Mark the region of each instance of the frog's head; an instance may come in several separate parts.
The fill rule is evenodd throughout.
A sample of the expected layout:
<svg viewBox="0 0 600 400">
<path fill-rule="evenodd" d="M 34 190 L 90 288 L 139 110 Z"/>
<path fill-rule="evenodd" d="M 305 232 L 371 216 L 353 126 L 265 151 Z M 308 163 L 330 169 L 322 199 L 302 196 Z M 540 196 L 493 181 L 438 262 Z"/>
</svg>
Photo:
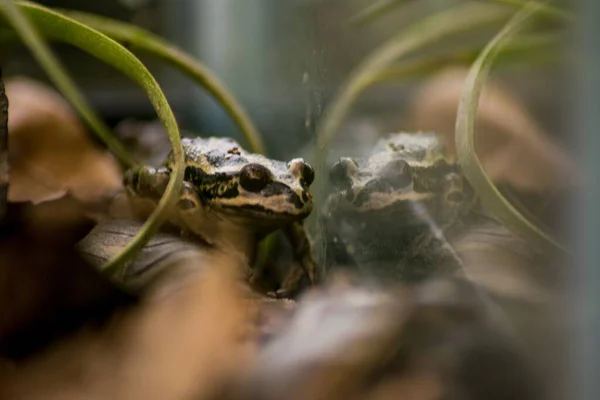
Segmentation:
<svg viewBox="0 0 600 400">
<path fill-rule="evenodd" d="M 404 217 L 408 224 L 413 217 L 419 221 L 423 213 L 442 218 L 447 214 L 452 215 L 466 199 L 467 186 L 455 163 L 446 153 L 442 139 L 434 133 L 421 133 L 417 134 L 399 133 L 382 138 L 377 144 L 371 156 L 363 159 L 342 158 L 331 167 L 329 176 L 334 188 L 330 198 L 332 207 L 357 213 L 372 213 L 393 212 Z"/>
<path fill-rule="evenodd" d="M 300 159 L 295 159 L 287 163 L 270 159 L 261 155 L 247 152 L 236 142 L 229 138 L 212 137 L 187 139 L 182 140 L 185 157 L 184 187 L 179 203 L 179 208 L 191 212 L 191 216 L 196 211 L 208 211 L 218 216 L 251 225 L 279 224 L 304 219 L 309 215 L 312 209 L 312 202 L 309 187 L 315 177 L 311 167 Z M 164 162 L 164 168 L 145 173 L 146 177 L 142 182 L 139 173 L 130 173 L 126 179 L 126 185 L 131 193 L 147 197 L 149 193 L 156 197 L 162 195 L 173 166 L 173 158 L 171 153 Z"/>
</svg>

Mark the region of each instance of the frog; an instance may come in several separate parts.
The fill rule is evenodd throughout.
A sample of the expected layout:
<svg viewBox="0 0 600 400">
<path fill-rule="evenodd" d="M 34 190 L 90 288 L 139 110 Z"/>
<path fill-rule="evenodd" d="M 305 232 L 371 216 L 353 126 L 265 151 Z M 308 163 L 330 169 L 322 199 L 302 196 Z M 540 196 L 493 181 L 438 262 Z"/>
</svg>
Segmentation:
<svg viewBox="0 0 600 400">
<path fill-rule="evenodd" d="M 452 235 L 465 225 L 467 216 L 478 202 L 477 196 L 462 173 L 459 165 L 449 152 L 443 137 L 435 132 L 398 132 L 383 135 L 363 157 L 342 157 L 329 168 L 330 189 L 319 217 L 322 235 L 321 263 L 324 275 L 340 267 L 381 279 L 411 283 L 418 283 L 437 274 L 460 274 L 461 261 L 448 241 L 448 236 Z"/>
<path fill-rule="evenodd" d="M 257 278 L 253 273 L 252 265 L 256 257 L 258 243 L 270 233 L 281 230 L 292 246 L 293 252 L 293 263 L 277 290 L 267 292 L 269 296 L 279 298 L 292 296 L 298 292 L 301 281 L 305 276 L 310 286 L 316 283 L 314 258 L 310 240 L 304 228 L 303 222 L 311 213 L 313 206 L 310 188 L 315 176 L 314 169 L 301 158 L 295 158 L 287 162 L 275 160 L 260 154 L 249 152 L 231 137 L 182 138 L 185 166 L 184 178 L 177 203 L 168 216 L 168 222 L 181 229 L 181 234 L 211 248 L 238 255 L 247 267 L 246 273 L 249 281 L 254 284 Z M 124 186 L 131 204 L 144 215 L 153 210 L 164 193 L 174 167 L 174 158 L 172 150 L 159 167 L 143 165 L 132 168 L 125 173 Z"/>
</svg>

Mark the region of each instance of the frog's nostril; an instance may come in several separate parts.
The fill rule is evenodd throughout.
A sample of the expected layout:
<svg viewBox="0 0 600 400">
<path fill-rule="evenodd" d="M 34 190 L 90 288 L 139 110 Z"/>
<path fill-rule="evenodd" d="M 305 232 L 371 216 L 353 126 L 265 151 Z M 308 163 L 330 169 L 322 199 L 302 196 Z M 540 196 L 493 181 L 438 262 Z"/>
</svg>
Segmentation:
<svg viewBox="0 0 600 400">
<path fill-rule="evenodd" d="M 377 192 L 382 193 L 388 193 L 392 191 L 393 189 L 392 185 L 387 180 L 383 179 L 378 179 L 368 183 L 365 187 L 365 191 L 369 193 Z"/>
<path fill-rule="evenodd" d="M 351 189 L 349 189 L 346 193 L 345 199 L 350 202 L 353 201 L 354 195 L 354 191 Z"/>
<path fill-rule="evenodd" d="M 180 199 L 177 206 L 183 210 L 189 210 L 193 209 L 197 207 L 196 203 L 189 199 Z"/>
<path fill-rule="evenodd" d="M 350 177 L 351 174 L 352 164 L 354 162 L 347 158 L 343 158 L 334 164 L 331 168 L 329 172 L 330 181 L 338 188 L 347 188 L 352 185 L 352 181 Z"/>
<path fill-rule="evenodd" d="M 294 159 L 287 164 L 288 172 L 293 176 L 300 179 L 302 185 L 308 187 L 313 183 L 315 176 L 314 170 L 309 164 L 305 163 L 303 159 L 299 158 Z"/>
<path fill-rule="evenodd" d="M 138 186 L 139 182 L 139 172 L 140 171 L 131 169 L 125 172 L 123 179 L 123 185 L 132 189 L 136 190 Z"/>
<path fill-rule="evenodd" d="M 307 191 L 303 191 L 302 194 L 302 198 L 305 203 L 310 201 L 312 199 L 312 195 L 308 192 Z"/>
</svg>

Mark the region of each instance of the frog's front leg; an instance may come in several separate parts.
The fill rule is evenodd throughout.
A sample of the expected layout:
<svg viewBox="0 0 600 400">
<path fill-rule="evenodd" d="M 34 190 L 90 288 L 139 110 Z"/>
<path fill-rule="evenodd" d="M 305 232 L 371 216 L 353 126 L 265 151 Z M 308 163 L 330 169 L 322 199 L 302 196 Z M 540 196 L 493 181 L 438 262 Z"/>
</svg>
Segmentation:
<svg viewBox="0 0 600 400">
<path fill-rule="evenodd" d="M 463 263 L 445 237 L 442 231 L 437 227 L 432 227 L 431 231 L 424 232 L 416 237 L 413 242 L 412 247 L 407 253 L 405 259 L 403 259 L 398 268 L 404 281 L 411 282 L 419 282 L 434 276 L 445 276 L 463 273 Z"/>
<path fill-rule="evenodd" d="M 275 294 L 276 297 L 287 297 L 294 294 L 298 290 L 300 282 L 303 276 L 307 277 L 310 285 L 316 284 L 316 266 L 312 252 L 311 244 L 302 222 L 296 222 L 284 228 L 284 232 L 292 247 L 293 251 L 293 263 L 283 280 L 279 290 Z"/>
</svg>

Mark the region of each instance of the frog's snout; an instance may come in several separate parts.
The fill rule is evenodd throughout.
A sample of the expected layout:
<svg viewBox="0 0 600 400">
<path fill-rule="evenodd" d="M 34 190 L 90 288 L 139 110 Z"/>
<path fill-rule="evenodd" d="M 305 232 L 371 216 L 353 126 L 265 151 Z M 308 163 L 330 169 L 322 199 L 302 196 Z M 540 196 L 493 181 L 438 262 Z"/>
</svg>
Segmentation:
<svg viewBox="0 0 600 400">
<path fill-rule="evenodd" d="M 139 168 L 132 168 L 128 170 L 127 170 L 124 175 L 122 181 L 123 186 L 128 189 L 136 191 L 138 184 L 139 172 Z"/>
<path fill-rule="evenodd" d="M 314 182 L 315 174 L 313 168 L 308 164 L 301 158 L 297 158 L 292 160 L 288 164 L 288 172 L 297 179 L 304 188 L 308 188 Z"/>
<path fill-rule="evenodd" d="M 305 203 L 312 201 L 313 196 L 312 195 L 311 193 L 305 190 L 302 194 L 302 197 Z"/>
</svg>

